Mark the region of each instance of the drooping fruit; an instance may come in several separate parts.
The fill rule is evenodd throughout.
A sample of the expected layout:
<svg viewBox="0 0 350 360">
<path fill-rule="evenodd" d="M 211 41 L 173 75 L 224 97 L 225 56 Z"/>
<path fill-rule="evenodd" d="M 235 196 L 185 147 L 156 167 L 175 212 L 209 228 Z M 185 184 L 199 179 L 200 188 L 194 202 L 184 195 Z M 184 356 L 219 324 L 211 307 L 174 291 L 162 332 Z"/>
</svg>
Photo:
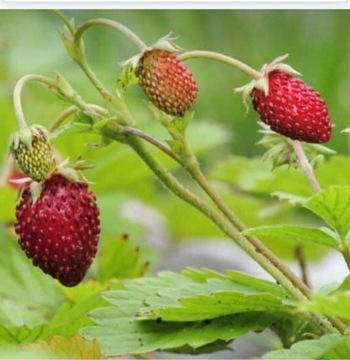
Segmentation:
<svg viewBox="0 0 350 360">
<path fill-rule="evenodd" d="M 45 179 L 52 167 L 53 161 L 52 151 L 44 131 L 41 129 L 33 127 L 33 128 L 22 131 L 14 135 L 10 149 L 20 169 L 29 177 L 35 181 L 39 182 Z"/>
<path fill-rule="evenodd" d="M 30 186 L 23 191 L 21 200 L 16 209 L 16 217 L 15 230 L 19 237 L 19 244 L 29 259 L 45 273 L 57 279 L 65 286 L 74 286 L 81 282 L 96 255 L 100 232 L 99 223 L 99 211 L 95 197 L 85 182 L 74 182 L 58 174 L 54 174 L 42 183 L 41 192 L 34 204 Z"/>
<path fill-rule="evenodd" d="M 196 82 L 191 73 L 186 66 L 173 52 L 165 50 L 154 48 L 143 53 L 139 61 L 136 69 L 136 73 L 141 87 L 154 105 L 169 115 L 178 116 L 183 116 L 186 111 L 192 106 L 196 98 L 198 92 L 198 88 Z"/>
<path fill-rule="evenodd" d="M 260 88 L 255 86 L 251 92 L 253 107 L 259 114 L 262 121 L 270 126 L 271 130 L 293 139 L 313 143 L 324 143 L 329 140 L 332 132 L 332 126 L 325 101 L 320 96 L 312 87 L 306 85 L 301 79 L 293 77 L 290 73 L 278 70 L 273 70 L 267 73 L 268 81 L 267 92 Z"/>
</svg>

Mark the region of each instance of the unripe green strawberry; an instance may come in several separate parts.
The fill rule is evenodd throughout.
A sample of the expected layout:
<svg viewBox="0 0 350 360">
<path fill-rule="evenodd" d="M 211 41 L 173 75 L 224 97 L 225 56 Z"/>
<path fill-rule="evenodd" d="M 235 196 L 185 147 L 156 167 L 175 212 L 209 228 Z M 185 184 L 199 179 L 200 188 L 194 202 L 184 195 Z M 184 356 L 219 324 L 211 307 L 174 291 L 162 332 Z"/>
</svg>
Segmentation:
<svg viewBox="0 0 350 360">
<path fill-rule="evenodd" d="M 186 111 L 192 106 L 196 98 L 198 91 L 197 85 L 191 73 L 184 64 L 173 52 L 155 48 L 145 52 L 141 57 L 136 68 L 136 75 L 138 78 L 140 86 L 155 106 L 170 115 L 177 116 L 183 116 Z"/>
<path fill-rule="evenodd" d="M 51 169 L 53 162 L 53 158 L 51 148 L 45 134 L 44 130 L 32 127 L 16 134 L 13 139 L 10 149 L 19 167 L 27 176 L 34 180 L 39 182 L 45 179 Z"/>
<path fill-rule="evenodd" d="M 266 95 L 263 90 L 255 87 L 252 91 L 253 105 L 254 109 L 258 112 L 262 121 L 268 125 L 274 131 L 290 138 L 311 143 L 323 143 L 328 141 L 331 135 L 332 130 L 332 126 L 325 101 L 321 98 L 319 93 L 315 91 L 312 87 L 308 86 L 299 78 L 295 78 L 290 74 L 286 72 L 276 70 L 268 73 L 268 91 Z"/>
<path fill-rule="evenodd" d="M 76 285 L 82 281 L 96 254 L 100 231 L 99 224 L 99 211 L 95 197 L 84 182 L 75 182 L 59 174 L 55 174 L 41 183 L 41 192 L 35 203 L 29 186 L 23 191 L 21 200 L 16 209 L 16 217 L 15 230 L 19 237 L 19 243 L 28 258 L 32 259 L 34 265 L 39 267 L 43 272 L 59 280 L 63 285 L 71 287 Z"/>
</svg>

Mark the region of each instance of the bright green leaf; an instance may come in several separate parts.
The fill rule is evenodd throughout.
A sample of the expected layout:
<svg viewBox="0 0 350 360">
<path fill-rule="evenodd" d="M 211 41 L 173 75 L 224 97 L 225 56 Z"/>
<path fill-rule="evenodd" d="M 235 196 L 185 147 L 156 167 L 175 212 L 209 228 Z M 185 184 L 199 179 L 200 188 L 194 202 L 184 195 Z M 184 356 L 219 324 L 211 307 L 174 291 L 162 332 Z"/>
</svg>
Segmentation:
<svg viewBox="0 0 350 360">
<path fill-rule="evenodd" d="M 350 352 L 350 338 L 331 334 L 333 335 L 326 335 L 318 339 L 301 341 L 295 344 L 289 349 L 279 350 L 270 352 L 264 355 L 263 359 L 269 360 L 276 359 L 280 360 L 295 359 L 303 359 L 308 360 L 323 359 L 332 355 L 332 359 L 343 359 L 347 358 Z"/>
<path fill-rule="evenodd" d="M 345 236 L 348 232 L 350 228 L 350 186 L 331 186 L 313 196 L 303 205 L 308 209 L 320 217 L 333 228 L 338 231 L 341 236 Z"/>
<path fill-rule="evenodd" d="M 318 295 L 314 295 L 310 302 L 300 304 L 300 310 L 310 311 L 331 316 L 332 317 L 337 317 L 345 320 L 350 322 L 350 292 L 336 291 L 331 295 L 324 296 Z"/>
<path fill-rule="evenodd" d="M 244 231 L 244 234 L 255 235 L 261 238 L 273 239 L 277 241 L 291 240 L 301 244 L 309 243 L 309 242 L 334 248 L 338 249 L 339 243 L 337 238 L 337 234 L 326 228 L 315 228 L 298 226 L 288 225 L 277 225 L 275 226 L 265 226 L 254 228 L 249 229 Z"/>
<path fill-rule="evenodd" d="M 160 273 L 158 277 L 153 277 L 138 279 L 128 283 L 125 289 L 105 292 L 104 297 L 110 306 L 91 311 L 90 316 L 95 325 L 81 329 L 81 333 L 89 339 L 98 338 L 104 353 L 111 356 L 127 354 L 135 354 L 158 350 L 179 351 L 187 351 L 192 353 L 199 348 L 211 344 L 215 350 L 222 340 L 228 341 L 242 335 L 251 330 L 263 329 L 269 326 L 278 319 L 289 317 L 288 308 L 281 303 L 285 297 L 284 291 L 279 291 L 278 285 L 263 280 L 255 279 L 246 275 L 232 272 L 226 275 L 207 270 L 186 269 L 183 274 L 167 272 Z M 159 310 L 159 314 L 154 312 L 144 321 L 136 315 L 143 311 L 143 319 L 145 309 Z M 263 293 L 261 289 L 270 289 L 271 293 Z M 250 284 L 244 284 L 245 276 Z"/>
</svg>

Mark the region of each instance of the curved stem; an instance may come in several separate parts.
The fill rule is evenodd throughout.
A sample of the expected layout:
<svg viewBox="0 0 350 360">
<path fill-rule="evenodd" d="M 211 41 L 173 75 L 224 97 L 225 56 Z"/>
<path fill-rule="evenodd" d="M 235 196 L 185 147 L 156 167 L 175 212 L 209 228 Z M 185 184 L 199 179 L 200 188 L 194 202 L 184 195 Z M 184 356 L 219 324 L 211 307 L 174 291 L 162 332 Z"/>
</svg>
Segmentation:
<svg viewBox="0 0 350 360">
<path fill-rule="evenodd" d="M 205 215 L 213 222 L 252 258 L 257 262 L 274 278 L 285 288 L 294 299 L 303 301 L 307 300 L 304 294 L 297 289 L 291 281 L 278 269 L 257 249 L 246 239 L 244 235 L 240 232 L 225 218 L 200 198 L 192 193 L 180 183 L 177 180 L 155 157 L 151 155 L 140 140 L 135 136 L 131 135 L 125 140 L 157 176 L 175 195 L 196 208 Z M 323 332 L 327 331 L 333 333 L 337 333 L 343 330 L 335 328 L 328 319 L 323 316 L 308 314 L 309 319 L 314 322 Z"/>
<path fill-rule="evenodd" d="M 14 89 L 13 96 L 13 100 L 15 113 L 17 122 L 20 129 L 27 129 L 28 127 L 24 115 L 21 100 L 21 96 L 23 89 L 27 82 L 33 81 L 41 83 L 49 87 L 49 89 L 52 88 L 56 89 L 58 92 L 57 84 L 51 79 L 47 77 L 42 75 L 33 74 L 29 74 L 20 78 L 17 82 Z"/>
<path fill-rule="evenodd" d="M 291 142 L 295 153 L 296 155 L 302 170 L 306 176 L 314 192 L 317 193 L 321 191 L 321 188 L 314 174 L 313 168 L 309 162 L 301 143 L 299 140 L 292 140 Z"/>
<path fill-rule="evenodd" d="M 129 135 L 136 135 L 136 136 L 145 140 L 150 143 L 169 156 L 181 165 L 182 165 L 181 161 L 178 158 L 172 151 L 169 147 L 162 143 L 157 139 L 150 135 L 138 129 L 127 126 L 123 126 L 123 133 Z"/>
<path fill-rule="evenodd" d="M 140 51 L 144 51 L 147 47 L 147 45 L 133 32 L 129 28 L 118 22 L 109 19 L 103 18 L 96 18 L 84 22 L 78 27 L 75 33 L 74 38 L 75 43 L 78 44 L 81 40 L 82 35 L 84 31 L 94 26 L 100 25 L 110 27 L 120 32 L 124 35 L 138 47 Z"/>
<path fill-rule="evenodd" d="M 191 51 L 185 52 L 179 55 L 180 60 L 185 60 L 199 58 L 215 60 L 223 63 L 233 67 L 242 71 L 251 77 L 256 80 L 261 78 L 261 74 L 256 70 L 242 62 L 236 59 L 216 52 L 200 50 Z"/>
<path fill-rule="evenodd" d="M 74 34 L 74 26 L 72 24 L 60 10 L 53 9 L 52 12 L 53 13 L 59 17 L 63 23 L 64 23 L 71 34 Z"/>
<path fill-rule="evenodd" d="M 59 114 L 52 123 L 49 128 L 49 131 L 52 132 L 58 128 L 67 118 L 78 111 L 78 107 L 74 105 L 69 107 Z"/>
</svg>

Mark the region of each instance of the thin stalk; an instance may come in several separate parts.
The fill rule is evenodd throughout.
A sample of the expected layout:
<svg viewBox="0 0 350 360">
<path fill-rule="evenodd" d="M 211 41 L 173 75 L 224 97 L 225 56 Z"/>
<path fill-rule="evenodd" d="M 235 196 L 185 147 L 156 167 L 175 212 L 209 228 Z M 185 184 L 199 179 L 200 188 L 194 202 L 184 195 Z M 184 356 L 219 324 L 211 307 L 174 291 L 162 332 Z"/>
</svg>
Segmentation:
<svg viewBox="0 0 350 360">
<path fill-rule="evenodd" d="M 125 140 L 155 174 L 176 196 L 193 206 L 209 218 L 214 223 L 252 258 L 264 268 L 281 286 L 285 288 L 294 299 L 303 301 L 307 300 L 304 294 L 273 264 L 257 249 L 246 239 L 244 235 L 240 232 L 224 217 L 200 198 L 193 194 L 186 188 L 153 156 L 148 151 L 140 139 L 135 136 L 131 135 Z M 333 333 L 337 333 L 343 331 L 343 329 L 336 329 L 328 319 L 323 316 L 314 315 L 308 313 L 307 315 L 311 321 L 315 322 L 318 327 L 324 332 L 327 331 Z"/>
<path fill-rule="evenodd" d="M 83 102 L 81 102 L 79 107 L 75 105 L 69 107 L 64 110 L 56 117 L 52 123 L 49 128 L 49 131 L 52 132 L 58 128 L 62 123 L 72 115 L 78 111 L 80 110 L 88 112 L 95 112 L 103 116 L 104 115 L 108 115 L 109 111 L 104 108 L 100 106 L 93 104 L 87 104 Z"/>
<path fill-rule="evenodd" d="M 188 172 L 204 191 L 212 200 L 217 207 L 240 232 L 246 230 L 246 226 L 228 206 L 211 184 L 201 170 L 197 160 L 186 140 L 184 138 L 185 162 L 185 167 Z M 283 274 L 308 298 L 310 298 L 312 293 L 310 289 L 268 248 L 255 236 L 245 235 L 246 239 L 278 269 Z"/>
<path fill-rule="evenodd" d="M 79 110 L 77 106 L 73 105 L 74 106 L 71 106 L 66 109 L 57 116 L 52 123 L 49 128 L 49 131 L 52 132 L 56 130 L 66 119 L 75 113 Z"/>
<path fill-rule="evenodd" d="M 321 188 L 316 178 L 312 167 L 305 153 L 301 143 L 299 140 L 292 140 L 291 142 L 301 168 L 308 180 L 314 192 L 317 193 L 321 191 Z"/>
<path fill-rule="evenodd" d="M 90 81 L 95 87 L 105 101 L 111 105 L 118 111 L 119 115 L 118 121 L 122 124 L 129 125 L 133 125 L 134 121 L 127 108 L 124 101 L 112 95 L 110 91 L 106 89 L 103 84 L 96 75 L 90 66 L 85 56 L 81 56 L 80 58 L 75 60 L 80 67 L 86 75 Z"/>
<path fill-rule="evenodd" d="M 61 20 L 66 26 L 69 31 L 73 36 L 74 32 L 74 26 L 72 24 L 63 13 L 59 10 L 53 9 L 55 10 L 51 10 L 52 12 L 53 13 L 58 16 Z"/>
<path fill-rule="evenodd" d="M 13 96 L 13 101 L 16 118 L 18 126 L 21 130 L 29 128 L 24 116 L 21 99 L 21 95 L 24 87 L 27 83 L 32 81 L 41 83 L 45 85 L 50 89 L 51 88 L 58 90 L 57 85 L 53 80 L 47 77 L 42 75 L 33 74 L 29 74 L 20 78 L 17 82 L 14 89 Z"/>
<path fill-rule="evenodd" d="M 129 135 L 136 135 L 136 136 L 145 140 L 159 149 L 181 165 L 182 165 L 181 161 L 178 158 L 172 151 L 169 147 L 164 144 L 157 139 L 150 135 L 138 129 L 127 126 L 123 126 L 123 133 Z"/>
<path fill-rule="evenodd" d="M 256 70 L 244 63 L 236 59 L 216 52 L 200 50 L 195 50 L 189 51 L 183 53 L 178 56 L 182 60 L 195 59 L 199 59 L 199 58 L 215 60 L 223 63 L 240 70 L 247 74 L 252 78 L 256 80 L 261 78 L 261 74 Z"/>
<path fill-rule="evenodd" d="M 86 21 L 79 26 L 76 31 L 74 37 L 75 44 L 79 44 L 84 31 L 94 26 L 99 26 L 97 25 L 106 26 L 112 28 L 120 32 L 124 35 L 131 41 L 139 48 L 141 52 L 145 50 L 147 46 L 138 36 L 127 27 L 120 23 L 119 22 L 104 18 L 97 18 Z"/>
</svg>

